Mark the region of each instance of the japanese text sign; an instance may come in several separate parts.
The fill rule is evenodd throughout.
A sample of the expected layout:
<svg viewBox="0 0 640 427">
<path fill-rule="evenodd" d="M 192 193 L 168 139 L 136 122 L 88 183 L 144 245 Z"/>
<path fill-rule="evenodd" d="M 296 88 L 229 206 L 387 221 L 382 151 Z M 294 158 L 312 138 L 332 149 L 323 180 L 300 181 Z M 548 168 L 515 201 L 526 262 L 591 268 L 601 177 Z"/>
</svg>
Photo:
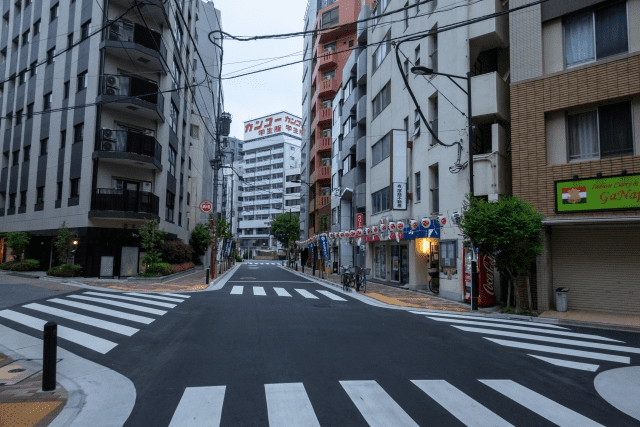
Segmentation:
<svg viewBox="0 0 640 427">
<path fill-rule="evenodd" d="M 265 117 L 244 122 L 245 127 L 244 136 L 244 141 L 247 141 L 261 138 L 276 134 L 285 133 L 299 138 L 304 135 L 304 131 L 302 127 L 302 122 L 300 118 L 286 112 L 282 112 Z"/>
</svg>

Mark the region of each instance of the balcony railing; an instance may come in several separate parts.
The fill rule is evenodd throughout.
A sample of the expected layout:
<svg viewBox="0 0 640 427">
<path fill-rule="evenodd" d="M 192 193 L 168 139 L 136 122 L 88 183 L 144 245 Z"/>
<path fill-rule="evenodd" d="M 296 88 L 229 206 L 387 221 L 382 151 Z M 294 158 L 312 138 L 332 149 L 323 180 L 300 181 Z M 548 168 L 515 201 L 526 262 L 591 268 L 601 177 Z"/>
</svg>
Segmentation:
<svg viewBox="0 0 640 427">
<path fill-rule="evenodd" d="M 100 137 L 95 146 L 95 151 L 108 152 L 117 152 L 135 154 L 151 157 L 161 164 L 161 146 L 157 140 L 153 137 L 140 132 L 121 130 L 102 129 L 100 132 Z"/>
<path fill-rule="evenodd" d="M 332 52 L 327 52 L 320 56 L 319 57 L 319 61 L 318 70 L 323 71 L 327 69 L 335 68 L 337 65 L 337 54 Z"/>
<path fill-rule="evenodd" d="M 337 93 L 338 89 L 338 83 L 337 79 L 326 79 L 328 80 L 323 80 L 319 82 L 319 96 L 324 98 L 329 97 L 333 97 Z"/>
<path fill-rule="evenodd" d="M 163 115 L 164 101 L 163 95 L 159 90 L 158 84 L 152 81 L 133 76 L 105 74 L 102 79 L 102 85 L 101 92 L 103 96 L 120 98 L 119 102 L 125 102 L 140 105 L 147 108 L 159 110 Z"/>
<path fill-rule="evenodd" d="M 101 188 L 97 188 L 93 194 L 92 203 L 92 211 L 106 211 L 135 213 L 159 215 L 159 197 L 149 192 L 133 190 Z"/>
<path fill-rule="evenodd" d="M 105 40 L 119 42 L 120 46 L 123 46 L 123 43 L 133 43 L 157 52 L 161 54 L 163 58 L 166 58 L 166 49 L 162 40 L 161 34 L 146 27 L 127 20 L 119 20 L 117 21 L 109 21 L 109 25 L 105 29 Z"/>
</svg>

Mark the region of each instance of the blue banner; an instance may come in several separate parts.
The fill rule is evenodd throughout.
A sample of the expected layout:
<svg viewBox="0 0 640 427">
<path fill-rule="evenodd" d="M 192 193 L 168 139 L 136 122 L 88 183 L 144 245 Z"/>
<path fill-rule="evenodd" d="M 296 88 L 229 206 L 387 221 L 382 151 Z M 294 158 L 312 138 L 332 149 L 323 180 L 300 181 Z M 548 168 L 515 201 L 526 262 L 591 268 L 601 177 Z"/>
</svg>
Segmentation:
<svg viewBox="0 0 640 427">
<path fill-rule="evenodd" d="M 310 243 L 309 246 L 311 258 L 312 260 L 316 259 L 314 257 L 314 248 L 313 243 Z M 315 262 L 314 260 L 313 262 Z"/>
<path fill-rule="evenodd" d="M 420 224 L 416 230 L 411 230 L 410 226 L 403 229 L 403 238 L 406 240 L 412 240 L 418 238 L 440 238 L 440 227 L 437 221 L 431 221 L 430 227 L 425 228 Z"/>
<path fill-rule="evenodd" d="M 327 236 L 323 235 L 319 235 L 319 240 L 322 250 L 325 260 L 327 261 L 329 260 L 328 247 L 328 241 Z"/>
</svg>

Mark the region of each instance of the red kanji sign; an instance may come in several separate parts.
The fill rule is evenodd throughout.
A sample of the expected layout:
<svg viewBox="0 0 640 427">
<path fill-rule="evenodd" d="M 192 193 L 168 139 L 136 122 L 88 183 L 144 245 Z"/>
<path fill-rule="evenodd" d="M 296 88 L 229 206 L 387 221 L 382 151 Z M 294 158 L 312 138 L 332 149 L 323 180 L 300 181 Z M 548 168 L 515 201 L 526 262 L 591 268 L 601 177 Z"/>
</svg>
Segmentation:
<svg viewBox="0 0 640 427">
<path fill-rule="evenodd" d="M 203 201 L 202 203 L 201 201 L 200 207 L 201 211 L 205 213 L 209 213 L 212 210 L 213 206 L 211 202 L 209 201 Z"/>
</svg>

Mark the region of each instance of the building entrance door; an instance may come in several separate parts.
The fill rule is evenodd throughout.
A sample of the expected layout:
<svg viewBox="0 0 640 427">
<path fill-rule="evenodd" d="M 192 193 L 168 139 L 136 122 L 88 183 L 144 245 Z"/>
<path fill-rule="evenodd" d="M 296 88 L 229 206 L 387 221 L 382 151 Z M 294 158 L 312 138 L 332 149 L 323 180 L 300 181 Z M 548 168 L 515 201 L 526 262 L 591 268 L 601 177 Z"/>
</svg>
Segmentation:
<svg viewBox="0 0 640 427">
<path fill-rule="evenodd" d="M 121 258 L 121 262 L 120 277 L 128 277 L 137 275 L 138 269 L 138 262 L 139 248 L 135 247 L 122 247 Z"/>
</svg>

